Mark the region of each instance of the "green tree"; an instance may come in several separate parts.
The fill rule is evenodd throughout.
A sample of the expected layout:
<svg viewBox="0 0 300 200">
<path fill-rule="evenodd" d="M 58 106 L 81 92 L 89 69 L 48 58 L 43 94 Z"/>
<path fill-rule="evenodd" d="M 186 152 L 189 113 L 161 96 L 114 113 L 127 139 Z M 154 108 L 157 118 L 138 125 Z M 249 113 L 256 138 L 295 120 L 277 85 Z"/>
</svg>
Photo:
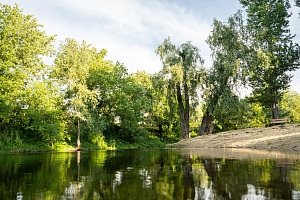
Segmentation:
<svg viewBox="0 0 300 200">
<path fill-rule="evenodd" d="M 166 81 L 161 73 L 157 73 L 152 75 L 151 82 L 152 80 L 152 108 L 150 114 L 151 121 L 152 125 L 158 127 L 159 138 L 161 138 L 165 135 L 173 136 L 176 138 L 181 135 L 180 130 L 180 125 L 178 111 L 178 107 L 175 96 L 169 95 L 168 96 L 168 92 L 170 92 L 170 88 L 166 87 L 167 83 L 167 79 Z M 179 135 L 176 134 L 179 133 Z"/>
<path fill-rule="evenodd" d="M 205 84 L 204 98 L 205 100 L 204 113 L 198 135 L 208 134 L 212 133 L 213 129 L 212 123 L 213 121 L 213 114 L 220 99 L 226 99 L 226 104 L 222 105 L 225 109 L 231 104 L 237 103 L 234 92 L 241 83 L 245 83 L 245 76 L 247 72 L 245 65 L 246 61 L 245 56 L 249 50 L 244 43 L 243 34 L 244 29 L 243 28 L 241 13 L 239 11 L 237 14 L 229 18 L 227 23 L 223 23 L 215 19 L 213 25 L 213 30 L 207 40 L 207 42 L 212 50 L 213 66 L 207 73 Z"/>
<path fill-rule="evenodd" d="M 89 90 L 90 89 L 98 92 L 95 107 L 89 109 L 89 112 L 93 112 L 93 123 L 102 124 L 101 132 L 102 130 L 107 138 L 116 138 L 130 141 L 134 141 L 138 136 L 143 134 L 141 127 L 141 125 L 146 123 L 147 115 L 149 111 L 151 103 L 151 95 L 150 88 L 151 86 L 150 75 L 143 72 L 138 72 L 129 76 L 126 68 L 120 63 L 113 64 L 109 61 L 101 60 L 99 64 L 90 71 L 90 75 L 87 82 Z"/>
<path fill-rule="evenodd" d="M 42 61 L 42 56 L 46 56 L 50 54 L 52 50 L 52 42 L 55 37 L 48 37 L 42 29 L 42 25 L 38 24 L 36 19 L 30 15 L 24 15 L 22 10 L 16 5 L 13 7 L 6 5 L 0 4 L 0 122 L 1 126 L 0 130 L 1 134 L 15 133 L 20 127 L 20 123 L 25 112 L 22 102 L 26 97 L 26 89 L 32 82 L 34 78 L 45 66 Z"/>
<path fill-rule="evenodd" d="M 26 105 L 26 109 L 24 109 L 24 115 L 22 119 L 23 125 L 24 133 L 29 139 L 33 139 L 40 140 L 46 143 L 50 143 L 52 147 L 55 142 L 65 141 L 65 139 L 68 139 L 67 130 L 66 112 L 63 105 L 63 100 L 62 96 L 59 92 L 58 88 L 53 85 L 50 81 L 34 81 L 30 86 L 26 88 L 26 99 L 22 100 L 22 104 Z"/>
<path fill-rule="evenodd" d="M 197 89 L 202 76 L 203 67 L 202 66 L 204 61 L 201 57 L 199 53 L 199 49 L 195 46 L 194 46 L 189 42 L 183 44 L 179 46 L 177 46 L 171 43 L 170 38 L 168 38 L 160 45 L 158 47 L 156 51 L 157 55 L 159 55 L 163 64 L 162 74 L 167 81 L 168 85 L 168 89 L 172 95 L 176 96 L 178 107 L 180 120 L 182 139 L 189 138 L 189 121 L 191 109 L 197 101 Z"/>
<path fill-rule="evenodd" d="M 294 123 L 299 123 L 300 121 L 300 95 L 298 92 L 290 90 L 289 90 L 284 93 L 283 98 L 281 102 L 281 107 L 280 109 L 283 115 L 283 117 L 291 119 Z"/>
<path fill-rule="evenodd" d="M 102 52 L 98 53 L 97 50 L 84 42 L 80 46 L 75 40 L 71 39 L 66 39 L 64 43 L 62 43 L 56 55 L 55 64 L 54 71 L 53 69 L 52 77 L 58 79 L 61 85 L 61 88 L 64 88 L 65 99 L 68 110 L 69 115 L 77 119 L 77 148 L 80 148 L 81 143 L 80 140 L 80 121 L 86 121 L 88 118 L 88 102 L 95 103 L 97 91 L 89 89 L 87 85 L 87 80 L 90 75 L 90 69 L 92 66 L 97 64 L 97 57 L 102 56 Z"/>
<path fill-rule="evenodd" d="M 276 119 L 280 118 L 278 110 L 278 106 L 284 94 L 284 90 L 288 88 L 293 75 L 289 73 L 299 68 L 299 62 L 300 54 L 299 45 L 293 42 L 294 35 L 291 35 L 289 28 L 289 18 L 291 15 L 288 10 L 290 9 L 290 3 L 286 0 L 240 0 L 241 4 L 246 8 L 247 15 L 248 17 L 247 24 L 252 40 L 251 45 L 256 51 L 256 57 L 257 63 L 253 63 L 250 68 L 252 72 L 249 79 L 250 85 L 253 89 L 253 100 L 259 102 L 263 105 L 272 109 L 273 118 Z"/>
<path fill-rule="evenodd" d="M 214 120 L 213 124 L 215 128 L 214 129 L 215 132 L 225 131 L 238 129 L 241 128 L 247 128 L 250 113 L 251 114 L 253 113 L 249 112 L 250 110 L 250 106 L 245 100 L 241 99 L 238 98 L 238 96 L 234 96 L 231 98 L 235 98 L 234 102 L 236 103 L 232 104 L 232 102 L 228 102 L 228 100 L 231 101 L 227 98 L 223 98 L 222 99 L 223 95 L 219 100 L 215 108 L 215 110 L 213 116 Z"/>
<path fill-rule="evenodd" d="M 143 74 L 139 72 L 135 74 L 129 75 L 127 73 L 127 68 L 122 79 L 118 79 L 118 83 L 119 89 L 115 91 L 116 103 L 116 107 L 115 114 L 120 117 L 121 126 L 119 132 L 119 137 L 128 141 L 128 140 L 132 142 L 137 140 L 139 137 L 137 136 L 143 136 L 147 133 L 140 127 L 145 125 L 146 115 L 150 108 L 151 104 L 151 99 L 149 90 L 143 86 L 146 83 L 147 77 L 141 78 L 145 80 L 140 83 L 139 77 L 143 76 Z M 122 65 L 121 67 L 125 69 Z"/>
<path fill-rule="evenodd" d="M 114 115 L 116 107 L 116 96 L 115 98 L 116 92 L 114 91 L 120 89 L 118 84 L 119 84 L 118 80 L 122 78 L 126 69 L 121 67 L 117 67 L 110 61 L 104 59 L 105 55 L 106 55 L 106 51 L 102 50 L 102 55 L 97 60 L 97 64 L 90 67 L 89 76 L 87 80 L 87 85 L 89 90 L 94 90 L 98 91 L 96 99 L 97 103 L 93 106 L 88 107 L 91 114 L 93 126 L 99 131 L 95 132 L 102 132 L 107 129 L 108 125 L 115 123 L 115 115 Z"/>
<path fill-rule="evenodd" d="M 271 117 L 271 114 L 268 109 L 258 103 L 251 103 L 248 98 L 240 99 L 236 96 L 236 99 L 234 104 L 226 102 L 230 99 L 225 99 L 221 98 L 216 106 L 215 111 L 213 116 L 214 120 L 213 124 L 215 127 L 214 131 L 217 132 L 253 127 L 261 127 L 264 125 L 268 124 Z"/>
</svg>

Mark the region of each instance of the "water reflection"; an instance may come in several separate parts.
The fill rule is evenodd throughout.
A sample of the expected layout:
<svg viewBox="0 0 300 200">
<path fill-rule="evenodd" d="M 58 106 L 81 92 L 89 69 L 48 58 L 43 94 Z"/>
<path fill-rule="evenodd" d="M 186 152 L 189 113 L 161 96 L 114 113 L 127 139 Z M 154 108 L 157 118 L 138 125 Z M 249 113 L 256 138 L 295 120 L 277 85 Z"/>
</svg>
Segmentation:
<svg viewBox="0 0 300 200">
<path fill-rule="evenodd" d="M 18 154 L 0 155 L 0 199 L 295 199 L 300 199 L 300 154 L 251 150 L 226 150 L 222 149 L 204 150 L 137 150 L 115 151 L 100 151 L 82 152 Z"/>
</svg>

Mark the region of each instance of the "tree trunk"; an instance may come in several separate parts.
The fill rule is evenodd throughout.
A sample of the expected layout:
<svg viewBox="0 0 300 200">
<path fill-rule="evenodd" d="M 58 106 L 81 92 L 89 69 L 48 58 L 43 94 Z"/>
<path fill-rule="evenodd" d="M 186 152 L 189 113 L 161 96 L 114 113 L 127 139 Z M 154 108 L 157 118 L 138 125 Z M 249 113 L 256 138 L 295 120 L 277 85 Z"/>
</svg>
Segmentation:
<svg viewBox="0 0 300 200">
<path fill-rule="evenodd" d="M 213 131 L 213 125 L 211 125 L 212 121 L 212 117 L 209 113 L 208 111 L 207 111 L 204 116 L 203 116 L 201 125 L 199 130 L 198 135 L 199 136 L 207 134 L 211 134 Z"/>
<path fill-rule="evenodd" d="M 280 119 L 280 117 L 278 109 L 278 104 L 275 104 L 275 102 L 272 106 L 272 111 L 273 119 Z"/>
<path fill-rule="evenodd" d="M 80 120 L 78 115 L 77 114 L 78 127 L 78 131 L 77 144 L 77 148 L 79 149 L 81 145 L 80 138 Z"/>
<path fill-rule="evenodd" d="M 189 138 L 189 110 L 185 109 L 184 106 L 181 93 L 181 88 L 179 84 L 176 85 L 177 95 L 177 99 L 179 107 L 180 124 L 181 128 L 181 135 L 182 135 L 181 139 L 185 139 Z M 186 102 L 186 104 L 188 103 L 190 102 Z"/>
<path fill-rule="evenodd" d="M 208 105 L 204 115 L 202 119 L 202 122 L 200 128 L 198 132 L 198 136 L 200 136 L 206 134 L 211 134 L 213 131 L 214 126 L 212 125 L 211 125 L 213 117 L 212 116 L 215 108 L 218 102 L 218 101 L 222 94 L 222 91 L 215 94 L 216 95 L 211 95 L 208 101 Z M 226 86 L 227 79 L 223 82 L 226 82 L 222 85 Z"/>
<path fill-rule="evenodd" d="M 189 138 L 189 118 L 187 114 L 183 111 L 180 111 L 180 121 L 181 129 L 182 139 L 186 139 Z"/>
<path fill-rule="evenodd" d="M 162 138 L 163 136 L 163 129 L 161 124 L 158 124 L 159 132 L 158 130 L 159 134 L 159 137 Z"/>
</svg>

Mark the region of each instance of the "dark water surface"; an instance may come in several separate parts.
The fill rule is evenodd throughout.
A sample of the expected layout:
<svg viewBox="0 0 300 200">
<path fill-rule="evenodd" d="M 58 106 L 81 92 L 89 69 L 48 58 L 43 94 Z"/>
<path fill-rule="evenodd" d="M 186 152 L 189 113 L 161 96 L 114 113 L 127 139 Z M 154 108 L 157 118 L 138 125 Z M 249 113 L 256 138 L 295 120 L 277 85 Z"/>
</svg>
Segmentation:
<svg viewBox="0 0 300 200">
<path fill-rule="evenodd" d="M 296 154 L 264 151 L 224 149 L 198 150 L 189 150 L 157 149 L 155 150 L 94 151 L 56 153 L 52 152 L 17 154 L 0 154 L 0 199 L 104 199 L 124 199 L 128 200 L 159 199 L 165 200 L 170 199 L 290 199 L 300 199 L 300 155 Z"/>
</svg>

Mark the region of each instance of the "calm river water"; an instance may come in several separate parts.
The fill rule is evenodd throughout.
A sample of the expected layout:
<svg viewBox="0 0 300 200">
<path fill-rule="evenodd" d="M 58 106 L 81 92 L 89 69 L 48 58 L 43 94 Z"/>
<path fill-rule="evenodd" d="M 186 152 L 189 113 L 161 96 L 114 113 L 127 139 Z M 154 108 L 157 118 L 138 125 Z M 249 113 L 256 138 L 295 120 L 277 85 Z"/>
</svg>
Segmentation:
<svg viewBox="0 0 300 200">
<path fill-rule="evenodd" d="M 17 154 L 0 154 L 0 198 L 5 200 L 14 199 L 52 199 L 124 199 L 128 200 L 167 199 L 294 199 L 300 199 L 300 155 L 298 154 L 251 150 L 221 149 L 180 150 L 176 149 L 138 149 L 140 150 L 71 152 L 59 153 L 52 152 Z"/>
</svg>

